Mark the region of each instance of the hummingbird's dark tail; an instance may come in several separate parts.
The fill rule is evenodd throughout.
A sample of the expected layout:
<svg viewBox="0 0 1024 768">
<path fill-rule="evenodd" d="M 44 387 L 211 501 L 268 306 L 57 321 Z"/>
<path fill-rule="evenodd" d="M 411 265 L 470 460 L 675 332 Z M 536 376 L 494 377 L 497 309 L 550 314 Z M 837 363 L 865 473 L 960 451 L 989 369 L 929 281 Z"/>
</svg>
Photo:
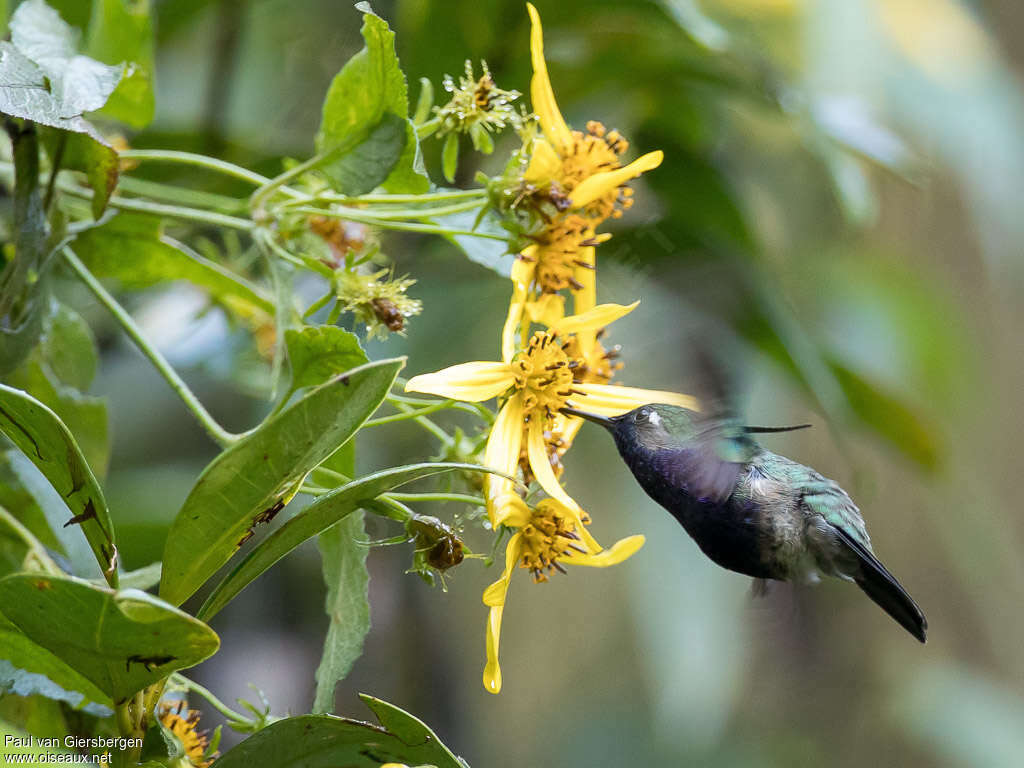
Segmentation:
<svg viewBox="0 0 1024 768">
<path fill-rule="evenodd" d="M 845 544 L 857 555 L 860 567 L 858 573 L 851 574 L 859 587 L 880 607 L 909 632 L 922 643 L 926 643 L 927 620 L 916 603 L 896 579 L 871 552 L 841 529 L 837 527 L 835 529 Z"/>
</svg>

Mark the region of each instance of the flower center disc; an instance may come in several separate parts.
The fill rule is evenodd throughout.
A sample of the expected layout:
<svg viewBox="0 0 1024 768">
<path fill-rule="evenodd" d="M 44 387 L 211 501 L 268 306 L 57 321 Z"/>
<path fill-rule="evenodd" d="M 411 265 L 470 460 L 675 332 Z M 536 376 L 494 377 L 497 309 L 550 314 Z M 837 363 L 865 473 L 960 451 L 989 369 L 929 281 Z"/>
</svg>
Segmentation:
<svg viewBox="0 0 1024 768">
<path fill-rule="evenodd" d="M 529 416 L 533 411 L 540 410 L 547 416 L 557 413 L 566 403 L 571 393 L 573 375 L 568 357 L 551 333 L 538 331 L 532 336 L 527 347 L 513 362 L 515 387 L 522 392 L 524 413 Z"/>
</svg>

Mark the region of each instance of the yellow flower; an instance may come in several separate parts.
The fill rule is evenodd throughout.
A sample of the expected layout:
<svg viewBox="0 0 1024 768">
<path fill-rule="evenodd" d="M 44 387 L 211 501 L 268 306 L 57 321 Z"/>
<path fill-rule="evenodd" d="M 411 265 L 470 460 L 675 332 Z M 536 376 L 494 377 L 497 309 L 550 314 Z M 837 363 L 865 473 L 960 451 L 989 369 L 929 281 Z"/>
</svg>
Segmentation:
<svg viewBox="0 0 1024 768">
<path fill-rule="evenodd" d="M 503 333 L 502 362 L 473 362 L 456 365 L 434 373 L 416 376 L 407 383 L 406 390 L 428 393 L 463 401 L 481 402 L 501 395 L 505 398 L 490 433 L 485 450 L 485 464 L 511 475 L 516 471 L 524 441 L 531 471 L 545 492 L 578 515 L 579 507 L 560 485 L 551 465 L 544 435 L 552 426 L 561 408 L 571 405 L 602 415 L 615 416 L 647 403 L 664 403 L 696 408 L 693 398 L 673 393 L 580 381 L 573 372 L 587 361 L 581 357 L 571 357 L 565 352 L 575 334 L 592 334 L 633 310 L 637 303 L 628 306 L 609 304 L 600 305 L 585 313 L 557 320 L 549 330 L 536 332 L 521 351 L 515 352 L 515 331 Z M 486 484 L 489 516 L 494 527 L 503 522 L 508 511 L 497 502 L 510 490 L 510 481 L 490 476 Z M 582 536 L 592 552 L 600 551 L 597 545 L 584 530 Z"/>
<path fill-rule="evenodd" d="M 596 246 L 610 238 L 610 234 L 594 234 L 593 222 L 575 213 L 557 218 L 544 230 L 531 238 L 535 241 L 518 255 L 511 274 L 514 287 L 512 305 L 517 314 L 509 320 L 518 323 L 524 310 L 532 321 L 550 325 L 564 314 L 564 301 L 558 292 L 569 288 L 573 296 L 575 314 L 594 308 L 596 293 Z"/>
<path fill-rule="evenodd" d="M 483 676 L 485 689 L 496 694 L 500 692 L 502 679 L 498 658 L 501 625 L 505 601 L 515 563 L 532 573 L 535 582 L 545 581 L 553 569 L 565 573 L 562 564 L 596 567 L 607 567 L 624 561 L 642 547 L 645 540 L 642 535 L 630 536 L 619 541 L 608 549 L 594 553 L 588 552 L 576 542 L 582 542 L 583 525 L 590 521 L 583 511 L 573 511 L 556 499 L 544 499 L 531 510 L 517 495 L 508 500 L 509 513 L 504 524 L 517 529 L 507 544 L 505 566 L 502 576 L 484 591 L 483 601 L 489 608 L 486 632 L 486 648 L 487 660 Z"/>
<path fill-rule="evenodd" d="M 523 180 L 538 186 L 556 183 L 562 193 L 567 194 L 570 208 L 580 210 L 596 223 L 609 217 L 621 215 L 620 208 L 629 207 L 631 191 L 622 187 L 627 181 L 659 166 L 663 158 L 661 150 L 647 153 L 626 166 L 621 165 L 619 157 L 628 147 L 628 142 L 615 131 L 607 131 L 601 123 L 592 121 L 587 124 L 587 132 L 573 131 L 567 125 L 559 109 L 553 93 L 543 53 L 543 34 L 539 15 L 532 3 L 527 3 L 531 24 L 531 56 L 534 72 L 531 82 L 531 99 L 540 123 L 543 136 L 535 139 L 529 164 Z"/>
<path fill-rule="evenodd" d="M 182 765 L 190 765 L 196 768 L 208 768 L 214 761 L 215 754 L 208 759 L 204 759 L 209 745 L 206 731 L 197 731 L 200 714 L 197 710 L 187 709 L 186 701 L 179 701 L 173 705 L 168 703 L 161 705 L 159 715 L 160 720 L 164 726 L 174 734 L 182 744 L 187 762 L 182 761 Z"/>
</svg>

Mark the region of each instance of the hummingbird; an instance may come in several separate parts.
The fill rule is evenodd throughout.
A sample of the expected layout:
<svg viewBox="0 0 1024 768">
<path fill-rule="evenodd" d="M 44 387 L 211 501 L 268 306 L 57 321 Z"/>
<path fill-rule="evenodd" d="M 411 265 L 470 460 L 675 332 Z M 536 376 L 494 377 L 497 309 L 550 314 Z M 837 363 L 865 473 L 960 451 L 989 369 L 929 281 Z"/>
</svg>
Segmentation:
<svg viewBox="0 0 1024 768">
<path fill-rule="evenodd" d="M 757 434 L 789 431 L 810 426 L 772 427 L 747 426 L 728 413 L 705 415 L 676 405 L 648 404 L 611 419 L 565 406 L 561 412 L 601 425 L 611 433 L 623 460 L 647 495 L 671 513 L 712 561 L 727 569 L 759 579 L 816 583 L 822 574 L 855 582 L 874 602 L 923 644 L 926 640 L 927 620 L 916 603 L 873 553 L 866 527 L 857 506 L 838 484 L 805 465 L 765 449 L 752 437 Z"/>
</svg>

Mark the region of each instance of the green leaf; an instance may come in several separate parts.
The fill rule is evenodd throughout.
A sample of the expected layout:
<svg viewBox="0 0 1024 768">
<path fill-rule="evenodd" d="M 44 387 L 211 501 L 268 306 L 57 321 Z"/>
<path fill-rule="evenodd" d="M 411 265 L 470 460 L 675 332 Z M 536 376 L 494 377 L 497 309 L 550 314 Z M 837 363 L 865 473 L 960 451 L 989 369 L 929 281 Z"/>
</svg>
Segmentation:
<svg viewBox="0 0 1024 768">
<path fill-rule="evenodd" d="M 50 91 L 46 74 L 33 62 L 10 43 L 3 40 L 0 44 L 0 113 L 23 118 L 44 125 L 48 125 L 62 130 L 88 134 L 98 141 L 104 140 L 92 125 L 73 110 L 68 110 Z"/>
<path fill-rule="evenodd" d="M 453 470 L 489 471 L 477 465 L 459 463 L 432 462 L 385 469 L 354 480 L 320 497 L 307 508 L 288 521 L 255 547 L 213 591 L 197 615 L 208 620 L 218 612 L 246 586 L 303 543 L 341 521 L 366 502 L 382 494 L 419 479 Z"/>
<path fill-rule="evenodd" d="M 321 124 L 316 137 L 316 151 L 324 157 L 323 171 L 338 185 L 348 180 L 344 165 L 358 162 L 345 158 L 372 151 L 376 158 L 373 169 L 384 174 L 377 182 L 392 192 L 402 191 L 421 192 L 426 190 L 428 182 L 417 163 L 419 152 L 414 128 L 408 121 L 407 86 L 394 49 L 394 35 L 385 21 L 371 11 L 368 4 L 362 3 L 356 7 L 365 13 L 362 31 L 365 47 L 350 59 L 332 81 L 324 101 Z M 380 131 L 375 141 L 361 147 Z M 372 177 L 368 174 L 362 178 L 366 184 Z"/>
<path fill-rule="evenodd" d="M 15 760 L 24 756 L 28 765 L 43 764 L 43 757 L 59 756 L 66 759 L 70 765 L 72 759 L 77 759 L 81 756 L 61 748 L 53 748 L 43 745 L 49 742 L 43 742 L 33 734 L 26 733 L 0 720 L 0 736 L 3 740 L 5 745 L 4 757 L 10 756 L 11 764 Z M 59 736 L 58 743 L 62 743 Z"/>
<path fill-rule="evenodd" d="M 0 428 L 37 467 L 63 498 L 73 516 L 65 525 L 74 521 L 80 525 L 105 576 L 116 581 L 117 552 L 114 540 L 114 532 L 104 497 L 94 476 L 69 430 L 53 411 L 34 398 L 19 390 L 0 384 Z"/>
<path fill-rule="evenodd" d="M 32 640 L 52 652 L 118 702 L 176 670 L 190 667 L 212 655 L 220 645 L 217 635 L 204 623 L 144 592 L 132 589 L 114 591 L 71 578 L 39 574 L 14 574 L 0 580 L 0 602 L 4 607 L 4 615 Z"/>
<path fill-rule="evenodd" d="M 157 561 L 146 566 L 127 572 L 121 574 L 120 577 L 119 587 L 123 589 L 136 589 L 145 591 L 157 586 L 160 581 L 162 566 L 161 562 Z M 92 582 L 103 586 L 97 579 Z"/>
<path fill-rule="evenodd" d="M 7 131 L 11 140 L 15 172 L 13 217 L 14 231 L 14 256 L 0 274 L 0 319 L 7 318 L 0 325 L 0 374 L 5 374 L 17 367 L 34 346 L 42 329 L 44 314 L 50 307 L 44 284 L 39 278 L 46 272 L 47 257 L 51 251 L 47 241 L 49 232 L 39 187 L 39 153 L 36 127 L 30 123 L 23 126 L 7 125 Z M 3 84 L 4 51 L 0 42 L 0 112 L 6 93 Z"/>
<path fill-rule="evenodd" d="M 63 527 L 70 513 L 63 499 L 27 456 L 14 446 L 0 452 L 0 503 L 40 541 L 66 558 L 72 574 L 82 576 L 92 576 L 95 572 L 95 561 L 87 540 L 77 526 Z"/>
<path fill-rule="evenodd" d="M 137 130 L 151 123 L 155 110 L 155 101 L 153 88 L 154 56 L 153 32 L 149 0 L 93 0 L 86 50 L 89 55 L 108 64 L 128 62 L 123 77 L 100 112 L 104 116 L 117 120 Z"/>
<path fill-rule="evenodd" d="M 324 607 L 330 619 L 321 660 L 316 671 L 317 686 L 313 706 L 313 712 L 323 713 L 334 710 L 335 689 L 338 682 L 346 677 L 352 666 L 362 653 L 364 641 L 370 627 L 368 588 L 369 575 L 366 566 L 366 559 L 369 552 L 362 511 L 347 516 L 319 537 L 323 576 L 328 589 Z"/>
<path fill-rule="evenodd" d="M 108 66 L 76 52 L 77 34 L 56 12 L 41 0 L 26 0 L 16 10 L 11 21 L 11 42 L 0 42 L 0 111 L 69 133 L 61 151 L 62 167 L 84 171 L 95 193 L 92 212 L 97 219 L 102 212 L 117 182 L 117 154 L 82 114 L 103 106 L 121 78 L 123 66 Z M 51 136 L 47 141 L 52 155 L 59 139 Z"/>
<path fill-rule="evenodd" d="M 285 332 L 285 340 L 292 373 L 291 391 L 295 391 L 303 387 L 320 385 L 332 376 L 366 363 L 367 358 L 359 343 L 357 336 L 336 326 L 304 326 L 300 330 L 290 329 Z"/>
<path fill-rule="evenodd" d="M 446 137 L 443 147 L 442 154 L 442 171 L 445 179 L 450 183 L 454 182 L 457 166 L 459 151 L 459 139 L 458 134 L 453 132 Z"/>
<path fill-rule="evenodd" d="M 14 625 L 0 615 L 0 645 L 3 649 L 3 657 L 0 661 L 0 691 L 24 697 L 38 694 L 50 699 L 67 702 L 71 707 L 98 717 L 106 717 L 113 714 L 113 701 L 92 683 L 51 652 L 31 641 Z"/>
<path fill-rule="evenodd" d="M 95 343 L 88 325 L 71 309 L 55 302 L 55 309 L 46 320 L 40 342 L 20 368 L 8 378 L 7 383 L 28 393 L 53 410 L 66 425 L 78 443 L 89 465 L 98 476 L 104 476 L 109 456 L 110 445 L 106 404 L 104 399 L 83 394 L 94 378 L 97 362 Z"/>
<path fill-rule="evenodd" d="M 46 79 L 43 93 L 53 99 L 61 117 L 69 118 L 102 108 L 122 77 L 123 66 L 108 66 L 89 57 L 77 53 L 77 32 L 61 19 L 59 14 L 42 0 L 26 0 L 19 5 L 10 22 L 12 46 L 38 68 Z"/>
<path fill-rule="evenodd" d="M 318 536 L 318 546 L 321 554 L 323 579 L 326 587 L 324 606 L 329 621 L 321 657 L 315 676 L 317 682 L 313 706 L 313 713 L 325 713 L 333 710 L 337 683 L 346 676 L 360 655 L 370 627 L 370 613 L 368 589 L 369 575 L 366 565 L 368 550 L 363 513 L 356 510 L 355 514 L 347 514 Z M 356 473 L 356 440 L 349 440 L 324 463 L 348 478 Z"/>
<path fill-rule="evenodd" d="M 160 595 L 174 604 L 181 604 L 221 567 L 232 555 L 257 524 L 268 521 L 295 494 L 304 477 L 348 440 L 380 405 L 404 363 L 404 359 L 376 361 L 347 372 L 314 389 L 221 454 L 204 470 L 172 525 L 164 553 Z"/>
<path fill-rule="evenodd" d="M 405 147 L 393 169 L 382 185 L 385 191 L 392 194 L 421 194 L 427 192 L 431 185 L 426 169 L 415 124 L 411 119 L 405 119 Z"/>
<path fill-rule="evenodd" d="M 386 113 L 365 139 L 338 157 L 332 154 L 331 161 L 321 166 L 321 170 L 329 176 L 334 188 L 347 195 L 358 195 L 368 193 L 382 184 L 396 166 L 403 153 L 406 143 L 406 125 L 407 121 L 391 113 Z"/>
<path fill-rule="evenodd" d="M 90 387 L 96 374 L 98 363 L 98 356 L 95 339 L 88 325 L 79 314 L 65 304 L 58 303 L 54 314 L 49 317 L 45 327 L 43 341 L 39 351 L 59 383 L 83 391 Z"/>
<path fill-rule="evenodd" d="M 431 765 L 437 768 L 468 768 L 468 764 L 449 750 L 429 727 L 410 714 L 381 700 L 362 694 L 361 699 L 372 709 L 379 719 L 381 726 L 359 721 L 325 715 L 309 715 L 289 718 L 276 722 L 245 740 L 218 760 L 218 768 L 245 768 L 257 764 L 264 768 L 305 768 L 340 765 L 352 768 L 376 768 L 383 763 L 394 762 L 412 765 Z"/>
<path fill-rule="evenodd" d="M 106 208 L 109 199 L 116 187 L 119 179 L 119 161 L 117 153 L 104 139 L 82 133 L 72 133 L 42 126 L 40 134 L 49 155 L 54 161 L 59 151 L 61 168 L 85 173 L 89 185 L 94 191 L 92 202 L 92 212 L 94 219 L 98 220 Z"/>
<path fill-rule="evenodd" d="M 219 265 L 195 253 L 163 234 L 160 220 L 149 216 L 121 213 L 111 218 L 108 222 L 80 233 L 74 241 L 74 252 L 96 276 L 118 279 L 124 289 L 135 290 L 149 287 L 159 282 L 184 279 L 206 290 L 217 300 L 241 317 L 269 316 L 274 314 L 273 302 L 264 291 Z"/>
<path fill-rule="evenodd" d="M 61 385 L 39 354 L 39 346 L 24 364 L 7 379 L 8 384 L 24 391 L 52 410 L 68 429 L 78 445 L 87 463 L 98 477 L 105 476 L 110 450 L 109 427 L 106 403 L 104 399 L 83 394 L 75 389 Z"/>
<path fill-rule="evenodd" d="M 906 403 L 840 362 L 831 359 L 830 367 L 849 403 L 851 410 L 863 423 L 905 455 L 926 469 L 935 470 L 938 466 L 942 452 L 934 425 L 930 424 Z"/>
<path fill-rule="evenodd" d="M 499 240 L 463 235 L 445 236 L 453 243 L 472 261 L 494 271 L 503 277 L 510 277 L 515 258 L 510 252 L 507 240 Z M 500 218 L 491 210 L 486 210 L 482 216 L 474 210 L 437 217 L 433 220 L 440 226 L 453 229 L 467 230 L 509 238 L 509 232 L 502 226 Z"/>
</svg>

